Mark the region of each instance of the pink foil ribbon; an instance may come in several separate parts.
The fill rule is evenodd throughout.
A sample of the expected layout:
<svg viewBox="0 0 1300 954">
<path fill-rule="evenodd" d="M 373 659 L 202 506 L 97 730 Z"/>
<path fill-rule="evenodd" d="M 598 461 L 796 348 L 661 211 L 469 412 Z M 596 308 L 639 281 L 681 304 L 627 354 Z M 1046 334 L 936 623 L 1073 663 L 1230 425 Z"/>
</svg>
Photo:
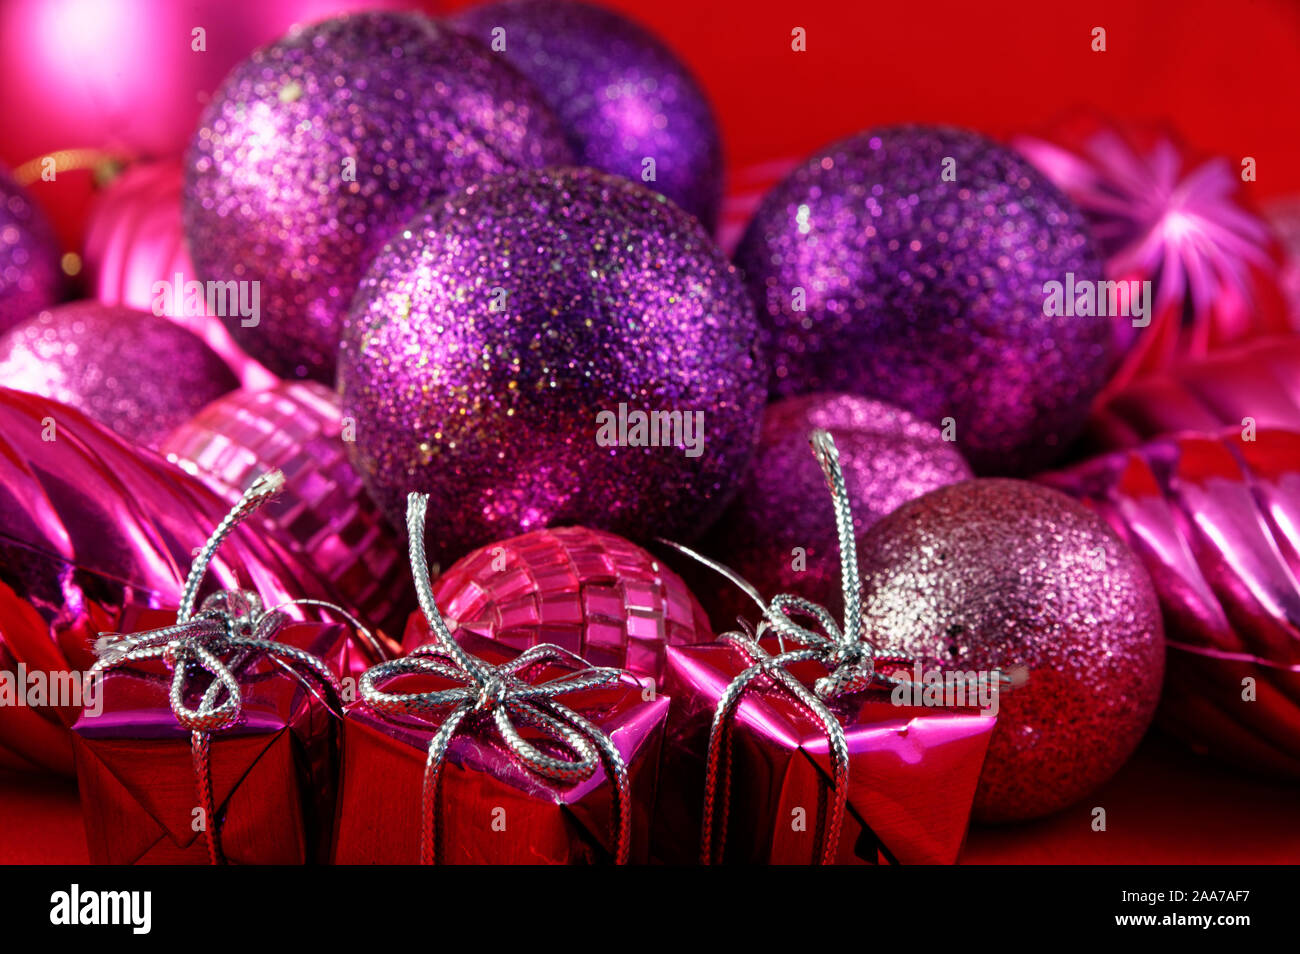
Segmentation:
<svg viewBox="0 0 1300 954">
<path fill-rule="evenodd" d="M 1160 374 L 1147 376 L 1111 394 L 1094 408 L 1081 444 L 1093 452 L 1135 446 L 1158 436 L 1183 432 L 1214 433 L 1225 427 L 1242 428 L 1250 419 L 1257 428 L 1276 428 L 1300 431 L 1300 336 L 1290 335 L 1258 339 L 1200 360 L 1183 362 Z"/>
<path fill-rule="evenodd" d="M 1112 383 L 1116 385 L 1187 358 L 1196 358 L 1253 336 L 1283 331 L 1289 327 L 1280 288 L 1281 260 L 1279 244 L 1264 220 L 1245 205 L 1238 167 L 1222 156 L 1193 165 L 1187 152 L 1166 135 L 1137 135 L 1102 122 L 1086 122 L 1082 129 L 1062 128 L 1051 141 L 1023 135 L 1012 143 L 1077 204 L 1090 222 L 1104 256 L 1106 279 L 1152 281 L 1150 326 L 1139 329 L 1124 318 L 1116 319 L 1116 337 L 1127 353 Z"/>
</svg>

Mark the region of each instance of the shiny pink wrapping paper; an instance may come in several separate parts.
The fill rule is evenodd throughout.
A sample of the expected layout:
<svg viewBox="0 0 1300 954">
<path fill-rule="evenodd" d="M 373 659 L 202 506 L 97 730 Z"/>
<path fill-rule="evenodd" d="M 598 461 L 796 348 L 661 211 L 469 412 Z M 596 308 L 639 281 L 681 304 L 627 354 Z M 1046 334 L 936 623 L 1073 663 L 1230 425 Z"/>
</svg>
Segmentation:
<svg viewBox="0 0 1300 954">
<path fill-rule="evenodd" d="M 200 280 L 186 247 L 181 218 L 181 193 L 183 174 L 179 161 L 165 160 L 133 163 L 99 196 L 87 219 L 84 258 L 90 293 L 101 303 L 151 311 L 159 297 L 154 287 L 159 281 L 175 287 L 178 275 L 184 283 Z M 269 387 L 276 377 L 240 349 L 227 329 L 227 322 L 239 319 L 176 313 L 175 302 L 185 300 L 183 294 L 162 296 L 162 314 L 201 337 L 230 367 L 245 387 Z"/>
<path fill-rule="evenodd" d="M 544 780 L 517 765 L 489 724 L 464 724 L 451 741 L 441 779 L 439 862 L 449 864 L 583 864 L 608 862 L 612 854 L 611 817 L 613 791 L 603 768 L 586 781 L 569 786 Z M 359 701 L 345 713 L 342 786 L 335 830 L 333 861 L 340 864 L 417 864 L 420 859 L 422 786 L 429 742 L 449 710 L 431 711 L 427 717 L 379 714 Z M 586 717 L 609 736 L 628 765 L 631 790 L 631 863 L 645 862 L 649 847 L 649 828 L 656 792 L 660 750 L 669 701 L 666 697 L 645 698 L 638 682 L 631 676 L 615 687 L 566 694 L 561 701 Z M 488 640 L 468 635 L 459 640 L 468 651 L 495 665 L 517 654 Z M 400 676 L 385 684 L 385 689 L 437 688 L 441 681 L 427 676 Z M 542 682 L 562 671 L 554 667 L 529 681 Z"/>
<path fill-rule="evenodd" d="M 1244 419 L 1251 418 L 1258 428 L 1279 428 L 1300 431 L 1300 335 L 1258 339 L 1244 346 L 1176 366 L 1166 372 L 1144 378 L 1110 395 L 1093 410 L 1081 444 L 1086 453 L 1136 446 L 1157 436 L 1182 432 L 1214 432 L 1226 427 L 1242 428 Z"/>
<path fill-rule="evenodd" d="M 973 798 L 996 717 L 976 710 L 893 706 L 887 690 L 853 695 L 830 705 L 845 729 L 850 755 L 848 802 L 836 864 L 917 863 L 950 864 L 956 860 L 967 829 Z M 723 861 L 744 864 L 810 864 L 818 857 L 817 817 L 832 777 L 826 730 L 782 689 L 755 685 L 746 692 L 735 716 L 731 801 Z M 706 757 L 710 727 L 719 698 L 746 665 L 734 647 L 721 643 L 669 648 L 664 690 L 672 699 L 654 827 L 653 857 L 669 864 L 693 864 L 699 858 Z M 825 670 L 815 665 L 793 665 L 788 670 L 808 685 Z M 806 820 L 802 831 L 794 823 L 797 817 Z"/>
<path fill-rule="evenodd" d="M 280 661 L 258 656 L 236 671 L 242 694 L 241 718 L 234 726 L 211 733 L 210 754 L 214 800 L 220 823 L 220 845 L 229 864 L 298 864 L 326 860 L 336 795 L 341 712 L 321 686 Z M 93 864 L 209 864 L 206 834 L 195 830 L 195 809 L 202 804 L 197 793 L 189 730 L 178 724 L 167 699 L 172 676 L 160 659 L 109 670 L 103 677 L 101 713 L 84 712 L 73 726 L 77 773 L 90 858 Z M 301 621 L 284 627 L 276 639 L 315 654 L 339 673 L 353 668 L 347 630 L 341 625 Z M 123 632 L 138 632 L 175 623 L 175 614 L 157 610 L 128 611 L 122 619 Z"/>
<path fill-rule="evenodd" d="M 1300 432 L 1263 428 L 1247 441 L 1237 429 L 1217 437 L 1184 434 L 1107 455 L 1042 479 L 1083 500 L 1107 519 L 1146 564 L 1160 597 L 1169 638 L 1166 682 L 1158 720 L 1198 749 L 1253 768 L 1300 777 Z"/>
<path fill-rule="evenodd" d="M 128 604 L 154 608 L 176 607 L 191 560 L 229 510 L 229 505 L 197 481 L 147 450 L 135 448 L 75 410 L 39 397 L 0 387 L 0 649 L 0 664 L 7 658 L 47 672 L 87 669 L 93 662 L 92 644 L 99 632 L 115 628 L 120 609 Z M 294 598 L 335 599 L 329 585 L 284 542 L 265 528 L 238 527 L 214 559 L 202 595 L 217 589 L 242 588 L 257 592 L 268 608 Z M 0 709 L 0 745 L 49 770 L 71 773 L 71 741 L 64 730 L 76 713 L 9 705 Z M 289 615 L 305 615 L 293 606 Z"/>
</svg>

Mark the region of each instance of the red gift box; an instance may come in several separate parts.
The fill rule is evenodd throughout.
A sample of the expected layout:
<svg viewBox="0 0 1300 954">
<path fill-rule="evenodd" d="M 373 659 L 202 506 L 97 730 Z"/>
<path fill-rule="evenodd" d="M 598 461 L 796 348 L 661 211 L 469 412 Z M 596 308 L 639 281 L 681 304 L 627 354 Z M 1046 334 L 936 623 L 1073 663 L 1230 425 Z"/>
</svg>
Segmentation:
<svg viewBox="0 0 1300 954">
<path fill-rule="evenodd" d="M 995 717 L 974 708 L 945 709 L 894 705 L 888 691 L 873 689 L 837 698 L 828 706 L 843 727 L 849 757 L 846 808 L 834 860 L 836 864 L 910 863 L 954 863 L 960 851 Z M 824 812 L 833 775 L 828 732 L 821 722 L 785 689 L 772 683 L 753 683 L 744 694 L 735 713 L 730 749 L 730 791 L 722 858 L 725 863 L 809 864 L 820 858 L 819 813 Z M 660 799 L 654 825 L 654 855 L 664 863 L 690 863 L 699 859 L 709 735 L 720 698 L 750 662 L 734 645 L 723 643 L 669 648 L 664 690 L 672 699 L 660 785 L 673 796 Z M 796 663 L 785 669 L 809 687 L 827 670 L 816 663 Z M 776 649 L 775 640 L 763 640 L 764 648 Z"/>
<path fill-rule="evenodd" d="M 179 723 L 168 702 L 173 675 L 162 658 L 134 661 L 100 674 L 97 700 L 73 724 L 75 759 L 90 859 L 97 864 L 208 864 L 211 858 L 205 827 L 212 824 L 224 861 L 240 864 L 297 864 L 325 860 L 336 793 L 341 711 L 329 688 L 280 657 L 252 651 L 229 662 L 241 693 L 238 721 L 208 734 L 208 761 L 214 818 L 206 818 L 189 729 Z M 292 621 L 273 634 L 276 642 L 313 654 L 336 673 L 350 669 L 352 651 L 346 626 Z M 175 624 L 176 614 L 157 610 L 128 610 L 122 630 L 136 633 Z M 194 672 L 186 698 L 191 705 L 201 697 L 210 679 Z"/>
<path fill-rule="evenodd" d="M 485 713 L 462 722 L 447 748 L 435 811 L 440 819 L 436 860 L 453 864 L 581 864 L 607 862 L 615 856 L 615 834 L 611 821 L 617 794 L 606 769 L 574 784 L 544 778 L 526 769 L 502 742 L 492 716 Z M 434 709 L 419 713 L 381 712 L 362 700 L 347 709 L 344 721 L 343 768 L 333 858 L 339 864 L 408 864 L 420 862 L 424 816 L 422 798 L 429 745 L 450 710 Z M 565 693 L 562 701 L 606 735 L 626 763 L 629 778 L 630 862 L 644 861 L 648 855 L 649 833 L 668 698 L 650 695 L 630 673 L 615 684 Z M 458 643 L 480 660 L 494 667 L 518 657 L 518 652 L 467 633 Z M 437 675 L 399 675 L 383 683 L 384 691 L 429 692 L 451 687 L 454 683 Z M 580 666 L 550 664 L 530 674 L 527 682 L 538 684 L 582 670 Z"/>
</svg>

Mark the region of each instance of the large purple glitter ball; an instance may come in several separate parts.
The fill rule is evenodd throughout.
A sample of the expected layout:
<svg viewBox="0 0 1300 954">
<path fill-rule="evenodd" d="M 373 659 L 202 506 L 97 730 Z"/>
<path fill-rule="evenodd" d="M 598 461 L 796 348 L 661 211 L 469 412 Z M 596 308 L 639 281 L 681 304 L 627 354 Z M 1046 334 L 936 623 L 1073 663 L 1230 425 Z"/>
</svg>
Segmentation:
<svg viewBox="0 0 1300 954">
<path fill-rule="evenodd" d="M 60 290 L 59 247 L 52 229 L 43 214 L 30 197 L 12 178 L 6 170 L 0 167 L 0 333 L 56 301 Z"/>
<path fill-rule="evenodd" d="M 713 230 L 722 194 L 722 151 L 719 132 L 708 99 L 685 65 L 652 34 L 618 13 L 566 0 L 512 0 L 478 7 L 458 15 L 454 24 L 495 49 L 535 84 L 559 118 L 582 164 L 637 180 L 665 194 Z"/>
<path fill-rule="evenodd" d="M 120 306 L 110 306 L 94 301 L 78 301 L 42 311 L 0 336 L 0 384 L 70 405 L 137 444 L 155 449 L 168 433 L 214 399 L 238 387 L 239 381 L 225 361 L 194 333 L 167 318 Z"/>
<path fill-rule="evenodd" d="M 332 19 L 294 32 L 235 67 L 205 112 L 188 154 L 184 202 L 186 232 L 195 266 L 202 280 L 259 282 L 260 315 L 229 322 L 232 332 L 248 352 L 284 377 L 309 376 L 332 383 L 340 326 L 365 267 L 394 231 L 433 198 L 494 173 L 567 161 L 571 154 L 555 117 L 525 79 L 476 41 L 440 27 L 419 14 L 367 13 Z"/>
<path fill-rule="evenodd" d="M 946 685 L 999 670 L 1019 684 L 997 694 L 998 719 L 976 795 L 974 813 L 983 821 L 1003 821 L 1041 816 L 1077 802 L 1112 775 L 1133 752 L 1152 719 L 1160 693 L 1164 667 L 1164 639 L 1159 606 L 1151 580 L 1137 556 L 1100 517 L 1063 494 L 1022 480 L 982 479 L 946 486 L 907 503 L 872 527 L 859 545 L 865 631 L 885 651 L 915 658 L 925 672 L 942 671 Z"/>
<path fill-rule="evenodd" d="M 972 473 L 953 443 L 944 441 L 938 429 L 891 405 L 851 395 L 823 393 L 782 399 L 766 408 L 758 447 L 737 496 L 701 544 L 702 551 L 736 571 L 768 599 L 780 593 L 793 593 L 831 609 L 838 616 L 842 609 L 840 558 L 834 514 L 821 468 L 808 446 L 814 428 L 831 431 L 838 447 L 859 540 L 873 524 L 905 502 L 938 487 L 969 478 Z M 737 588 L 710 578 L 711 585 L 697 584 L 717 628 L 734 627 L 736 617 L 754 618 L 755 607 Z"/>
<path fill-rule="evenodd" d="M 724 508 L 753 450 L 765 397 L 766 367 L 760 356 L 754 311 L 738 275 L 697 221 L 663 197 L 623 179 L 588 169 L 561 169 L 504 176 L 448 197 L 419 215 L 382 252 L 363 281 L 344 333 L 339 376 L 344 414 L 356 420 L 356 442 L 348 447 L 374 498 L 399 522 L 409 490 L 432 493 L 428 537 L 439 559 L 455 558 L 474 546 L 553 524 L 581 524 L 643 541 L 658 535 L 694 536 Z"/>
<path fill-rule="evenodd" d="M 768 333 L 773 353 L 773 390 L 780 395 L 842 389 L 888 400 L 937 425 L 949 418 L 967 458 L 979 473 L 1019 473 L 1050 461 L 1077 432 L 1112 363 L 1110 317 L 1046 316 L 1044 283 L 1100 280 L 1101 266 L 1078 210 L 1024 158 L 974 133 L 945 127 L 899 126 L 865 132 L 841 141 L 812 157 L 765 197 L 736 254 Z"/>
</svg>

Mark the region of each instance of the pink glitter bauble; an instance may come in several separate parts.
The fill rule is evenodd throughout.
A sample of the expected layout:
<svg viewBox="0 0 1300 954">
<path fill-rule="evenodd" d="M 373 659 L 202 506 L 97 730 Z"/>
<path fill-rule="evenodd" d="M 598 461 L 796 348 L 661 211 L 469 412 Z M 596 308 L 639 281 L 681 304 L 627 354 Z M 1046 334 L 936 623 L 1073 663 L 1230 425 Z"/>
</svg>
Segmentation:
<svg viewBox="0 0 1300 954">
<path fill-rule="evenodd" d="M 845 394 L 817 394 L 784 399 L 766 408 L 758 447 L 737 496 L 699 548 L 740 574 L 766 598 L 789 592 L 830 608 L 838 616 L 842 608 L 839 553 L 833 511 L 826 494 L 824 474 L 807 445 L 813 429 L 827 429 L 836 439 L 859 540 L 875 522 L 903 503 L 938 487 L 973 476 L 954 444 L 943 440 L 939 429 L 885 403 Z M 716 627 L 732 627 L 737 616 L 752 617 L 754 607 L 735 586 L 719 585 L 715 576 L 710 587 L 697 585 Z"/>
<path fill-rule="evenodd" d="M 185 297 L 171 294 L 170 290 L 198 279 L 184 242 L 181 215 L 182 171 L 178 160 L 131 164 L 96 200 L 87 219 L 83 258 L 89 291 L 101 303 L 151 311 L 159 304 L 161 313 L 196 334 L 228 362 L 245 388 L 268 388 L 278 380 L 263 367 L 240 350 L 226 329 L 227 318 L 187 313 Z M 166 281 L 168 293 L 160 295 L 156 290 L 157 283 Z"/>
<path fill-rule="evenodd" d="M 1082 499 L 1108 521 L 1146 564 L 1159 595 L 1169 637 L 1168 673 L 1158 721 L 1198 750 L 1250 768 L 1300 778 L 1300 431 L 1261 428 L 1245 437 L 1240 427 L 1214 436 L 1185 434 L 1110 454 L 1042 479 Z"/>
<path fill-rule="evenodd" d="M 999 694 L 997 723 L 975 800 L 975 817 L 994 822 L 1043 816 L 1078 801 L 1111 776 L 1135 749 L 1156 711 L 1164 668 L 1164 642 L 1159 605 L 1146 569 L 1125 542 L 1096 514 L 1060 492 L 1028 482 L 984 478 L 943 487 L 901 506 L 869 530 L 860 546 L 865 631 L 883 650 L 915 658 L 927 671 L 1010 673 L 1019 685 Z"/>
<path fill-rule="evenodd" d="M 415 599 L 405 568 L 405 548 L 364 491 L 363 484 L 346 457 L 343 423 L 336 393 L 315 382 L 283 382 L 268 390 L 238 390 L 214 401 L 163 440 L 160 451 L 233 504 L 258 477 L 276 468 L 287 476 L 286 488 L 260 510 L 258 516 L 277 526 L 302 559 L 313 566 L 363 622 L 398 638 Z"/>
<path fill-rule="evenodd" d="M 645 550 L 614 534 L 578 527 L 536 531 L 476 550 L 454 564 L 434 585 L 435 600 L 453 633 L 465 630 L 521 650 L 540 643 L 553 643 L 580 655 L 593 665 L 617 667 L 657 679 L 661 676 L 666 646 L 712 641 L 713 636 L 702 608 L 680 577 Z M 403 643 L 408 652 L 431 638 L 422 614 L 413 614 Z"/>
<path fill-rule="evenodd" d="M 59 247 L 52 228 L 29 194 L 14 181 L 6 170 L 0 167 L 0 334 L 58 300 L 62 279 L 59 263 Z"/>
<path fill-rule="evenodd" d="M 155 449 L 166 435 L 213 399 L 240 386 L 226 362 L 193 333 L 166 318 L 124 307 L 107 306 L 93 301 L 78 301 L 41 312 L 0 336 L 0 380 L 5 386 L 38 394 L 77 408 L 139 445 Z"/>
<path fill-rule="evenodd" d="M 371 493 L 398 526 L 410 491 L 429 492 L 439 504 L 429 514 L 430 553 L 443 563 L 491 541 L 550 525 L 582 525 L 619 533 L 635 541 L 699 535 L 725 508 L 753 451 L 764 403 L 766 377 L 752 307 L 739 277 L 698 222 L 665 198 L 624 179 L 583 168 L 519 173 L 487 182 L 443 199 L 415 218 L 379 255 L 357 294 L 343 339 L 338 376 L 345 414 L 357 421 L 357 442 L 348 448 Z"/>
<path fill-rule="evenodd" d="M 206 110 L 189 148 L 184 198 L 185 229 L 201 280 L 259 282 L 261 319 L 255 326 L 233 323 L 230 329 L 245 350 L 282 376 L 333 381 L 340 325 L 366 266 L 395 231 L 433 198 L 493 174 L 568 162 L 572 156 L 557 121 L 530 84 L 485 46 L 414 13 L 367 13 L 337 18 L 294 31 L 235 67 Z"/>
</svg>

